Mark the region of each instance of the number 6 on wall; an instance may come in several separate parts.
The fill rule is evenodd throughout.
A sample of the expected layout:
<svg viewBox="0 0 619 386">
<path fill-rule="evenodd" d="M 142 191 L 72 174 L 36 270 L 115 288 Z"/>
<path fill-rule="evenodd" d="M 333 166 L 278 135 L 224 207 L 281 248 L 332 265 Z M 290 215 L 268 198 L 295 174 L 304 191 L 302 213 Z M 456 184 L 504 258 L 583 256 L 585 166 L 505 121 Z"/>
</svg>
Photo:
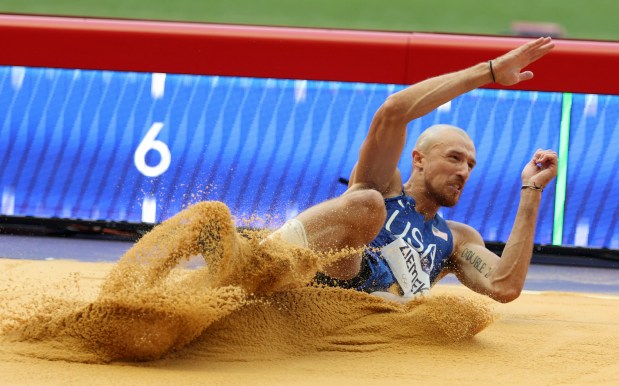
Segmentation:
<svg viewBox="0 0 619 386">
<path fill-rule="evenodd" d="M 171 163 L 171 154 L 169 148 L 164 142 L 155 139 L 163 127 L 163 122 L 155 122 L 148 131 L 145 136 L 136 149 L 134 156 L 134 162 L 137 169 L 144 175 L 148 177 L 157 177 L 164 173 L 169 167 Z M 146 155 L 149 150 L 157 151 L 160 155 L 160 162 L 154 166 L 150 166 L 146 164 Z"/>
</svg>

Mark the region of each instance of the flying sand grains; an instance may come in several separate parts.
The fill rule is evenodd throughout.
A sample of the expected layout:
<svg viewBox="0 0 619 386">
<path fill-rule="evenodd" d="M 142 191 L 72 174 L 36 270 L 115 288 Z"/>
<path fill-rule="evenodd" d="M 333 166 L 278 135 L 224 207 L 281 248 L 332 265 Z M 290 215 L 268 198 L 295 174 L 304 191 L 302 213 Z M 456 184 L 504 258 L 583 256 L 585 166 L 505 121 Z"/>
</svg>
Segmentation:
<svg viewBox="0 0 619 386">
<path fill-rule="evenodd" d="M 95 301 L 48 299 L 47 305 L 24 317 L 12 315 L 9 322 L 2 321 L 9 331 L 1 339 L 23 355 L 89 362 L 152 360 L 174 352 L 178 355 L 201 356 L 223 360 L 246 360 L 272 358 L 319 350 L 330 350 L 359 352 L 393 348 L 399 345 L 423 344 L 456 341 L 474 336 L 495 319 L 486 302 L 458 297 L 436 296 L 402 306 L 364 293 L 336 288 L 325 288 L 308 285 L 321 266 L 352 252 L 344 251 L 332 254 L 320 254 L 286 244 L 276 238 L 265 240 L 262 232 L 237 232 L 227 207 L 220 202 L 202 202 L 188 208 L 156 227 L 139 241 L 122 257 L 107 277 Z"/>
</svg>

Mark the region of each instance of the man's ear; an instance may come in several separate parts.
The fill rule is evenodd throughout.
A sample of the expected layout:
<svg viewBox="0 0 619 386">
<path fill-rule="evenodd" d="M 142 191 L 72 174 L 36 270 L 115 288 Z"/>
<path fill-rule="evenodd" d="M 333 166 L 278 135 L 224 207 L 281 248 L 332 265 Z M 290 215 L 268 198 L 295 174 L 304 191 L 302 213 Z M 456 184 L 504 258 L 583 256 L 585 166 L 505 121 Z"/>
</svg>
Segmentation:
<svg viewBox="0 0 619 386">
<path fill-rule="evenodd" d="M 419 150 L 415 149 L 414 149 L 412 153 L 413 165 L 413 169 L 417 169 L 423 171 L 424 162 L 425 158 L 423 154 Z"/>
</svg>

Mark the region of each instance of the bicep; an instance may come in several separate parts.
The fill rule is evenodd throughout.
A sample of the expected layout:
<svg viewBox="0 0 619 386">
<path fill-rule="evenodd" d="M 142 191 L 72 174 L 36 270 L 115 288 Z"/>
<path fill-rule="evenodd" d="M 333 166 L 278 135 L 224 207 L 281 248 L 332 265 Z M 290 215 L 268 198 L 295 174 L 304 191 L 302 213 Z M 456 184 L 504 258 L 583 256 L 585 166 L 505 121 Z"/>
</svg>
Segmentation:
<svg viewBox="0 0 619 386">
<path fill-rule="evenodd" d="M 380 191 L 385 191 L 389 189 L 391 180 L 397 168 L 406 139 L 406 124 L 397 118 L 397 114 L 393 113 L 387 105 L 383 104 L 374 117 L 367 136 L 362 144 L 359 155 L 359 158 L 353 174 L 351 176 L 351 184 L 361 184 L 370 186 Z"/>
<path fill-rule="evenodd" d="M 486 248 L 482 238 L 476 230 L 464 224 L 457 224 L 455 231 L 457 238 L 452 256 L 450 269 L 463 284 L 476 292 L 488 295 L 492 292 L 491 274 L 501 258 Z"/>
<path fill-rule="evenodd" d="M 492 288 L 491 284 L 490 275 L 495 268 L 499 261 L 499 257 L 487 249 L 482 245 L 469 243 L 454 251 L 452 271 L 462 284 L 479 293 L 489 294 Z"/>
</svg>

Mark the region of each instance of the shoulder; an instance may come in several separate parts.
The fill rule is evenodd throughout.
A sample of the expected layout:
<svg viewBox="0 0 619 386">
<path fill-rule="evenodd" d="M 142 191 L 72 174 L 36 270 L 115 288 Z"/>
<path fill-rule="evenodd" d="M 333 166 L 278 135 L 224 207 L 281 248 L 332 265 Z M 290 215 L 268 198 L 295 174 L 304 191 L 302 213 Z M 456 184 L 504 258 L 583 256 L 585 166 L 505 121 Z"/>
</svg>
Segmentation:
<svg viewBox="0 0 619 386">
<path fill-rule="evenodd" d="M 454 251 L 458 250 L 462 245 L 471 243 L 480 245 L 484 246 L 484 242 L 482 236 L 477 230 L 470 226 L 466 224 L 454 221 L 449 221 L 448 219 L 447 224 L 453 235 L 454 239 Z"/>
<path fill-rule="evenodd" d="M 352 191 L 362 189 L 373 189 L 381 193 L 384 198 L 388 198 L 397 196 L 401 194 L 402 190 L 402 182 L 401 173 L 397 167 L 388 182 L 387 186 L 383 190 L 379 189 L 379 187 L 374 185 L 367 182 L 362 182 L 358 181 L 357 176 L 357 171 L 358 163 L 353 168 L 350 177 L 348 185 L 348 190 Z"/>
</svg>

